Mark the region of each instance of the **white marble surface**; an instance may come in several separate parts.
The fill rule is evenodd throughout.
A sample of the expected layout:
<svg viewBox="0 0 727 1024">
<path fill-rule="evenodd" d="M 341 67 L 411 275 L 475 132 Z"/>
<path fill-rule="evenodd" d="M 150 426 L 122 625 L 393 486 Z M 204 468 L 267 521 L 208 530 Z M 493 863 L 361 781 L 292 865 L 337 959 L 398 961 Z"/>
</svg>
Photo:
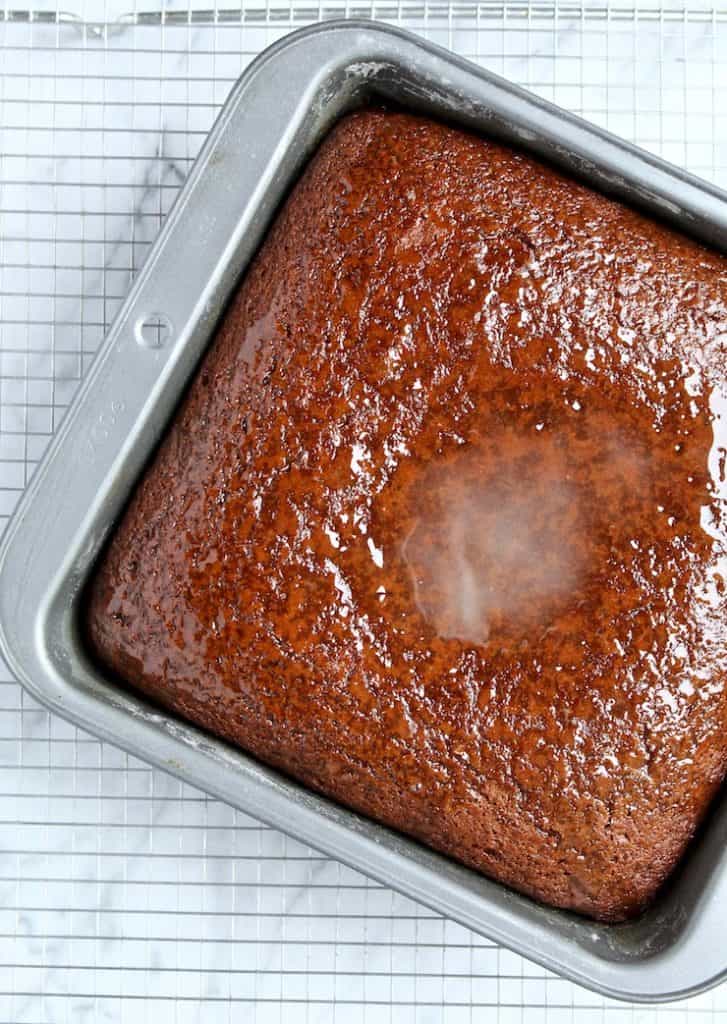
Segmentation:
<svg viewBox="0 0 727 1024">
<path fill-rule="evenodd" d="M 0 1020 L 20 1024 L 43 1022 L 174 1021 L 444 1022 L 687 1022 L 727 1021 L 727 987 L 673 1007 L 637 1008 L 601 999 L 542 970 L 83 733 L 43 711 L 3 672 L 0 678 Z M 292 27 L 290 13 L 248 14 L 245 26 L 96 26 L 133 8 L 120 0 L 103 5 L 88 0 L 76 9 L 95 25 L 27 23 L 15 16 L 0 24 L 0 519 L 5 520 L 70 400 L 232 82 L 255 52 Z M 689 17 L 610 12 L 532 9 L 514 3 L 503 13 L 490 6 L 412 13 L 410 26 L 716 182 L 727 183 L 727 15 L 696 5 Z M 38 3 L 52 18 L 54 5 Z"/>
</svg>

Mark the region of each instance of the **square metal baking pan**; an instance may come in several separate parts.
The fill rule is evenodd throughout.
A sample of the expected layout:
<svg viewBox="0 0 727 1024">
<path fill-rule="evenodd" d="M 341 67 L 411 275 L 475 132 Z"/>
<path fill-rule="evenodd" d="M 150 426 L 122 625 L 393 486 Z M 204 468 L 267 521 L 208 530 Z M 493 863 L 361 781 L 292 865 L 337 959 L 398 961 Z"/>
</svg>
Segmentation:
<svg viewBox="0 0 727 1024">
<path fill-rule="evenodd" d="M 34 696 L 62 716 L 567 977 L 612 996 L 645 1001 L 672 999 L 703 989 L 727 974 L 727 800 L 721 799 L 675 877 L 649 911 L 634 924 L 607 926 L 539 905 L 383 827 L 306 790 L 226 744 L 145 704 L 141 698 L 104 677 L 86 656 L 78 626 L 80 595 L 94 560 L 169 419 L 235 285 L 255 251 L 279 203 L 326 132 L 345 111 L 374 100 L 420 110 L 529 149 L 606 192 L 619 196 L 727 253 L 727 195 L 491 75 L 404 32 L 369 23 L 333 22 L 290 35 L 258 58 L 234 88 L 107 339 L 4 536 L 0 553 L 0 642 L 11 669 Z M 154 333 L 142 327 L 150 315 L 161 316 L 167 329 Z"/>
</svg>

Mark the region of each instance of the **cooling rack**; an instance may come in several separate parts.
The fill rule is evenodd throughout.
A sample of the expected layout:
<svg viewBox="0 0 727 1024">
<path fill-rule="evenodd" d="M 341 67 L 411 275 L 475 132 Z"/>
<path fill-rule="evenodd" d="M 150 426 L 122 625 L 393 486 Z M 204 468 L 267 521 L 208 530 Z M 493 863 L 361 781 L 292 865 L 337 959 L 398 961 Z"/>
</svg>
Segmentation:
<svg viewBox="0 0 727 1024">
<path fill-rule="evenodd" d="M 502 1024 L 642 1024 L 727 1022 L 727 986 L 680 1004 L 646 1008 L 616 1003 L 576 987 L 53 717 L 24 694 L 3 668 L 0 683 L 0 1023 L 142 1022 L 422 1024 L 498 1021 Z M 68 10 L 39 2 L 32 10 L 0 6 L 0 526 L 4 525 L 71 399 L 226 95 L 241 71 L 263 47 L 296 27 L 334 16 L 376 17 L 424 35 L 726 188 L 727 184 L 727 7 L 604 3 L 348 3 L 199 7 L 68 0 Z"/>
</svg>

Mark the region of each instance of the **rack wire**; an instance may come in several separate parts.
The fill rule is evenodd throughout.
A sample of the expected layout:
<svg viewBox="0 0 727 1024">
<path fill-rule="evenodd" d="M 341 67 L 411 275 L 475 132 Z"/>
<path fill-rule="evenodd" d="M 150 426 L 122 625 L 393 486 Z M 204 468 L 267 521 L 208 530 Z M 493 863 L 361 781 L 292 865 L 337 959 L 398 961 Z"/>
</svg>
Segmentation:
<svg viewBox="0 0 727 1024">
<path fill-rule="evenodd" d="M 727 986 L 679 1005 L 643 1008 L 602 1000 L 80 731 L 36 705 L 2 668 L 0 689 L 0 1021 L 22 1024 L 117 1021 L 189 1022 L 441 1022 L 661 1024 L 727 1021 Z M 727 6 L 530 1 L 333 3 L 196 8 L 179 3 L 133 8 L 129 0 L 85 1 L 69 12 L 40 1 L 32 11 L 0 6 L 0 525 L 4 525 L 72 397 L 183 181 L 220 105 L 240 72 L 263 47 L 298 26 L 333 16 L 374 16 L 412 29 L 724 187 L 727 182 Z"/>
</svg>

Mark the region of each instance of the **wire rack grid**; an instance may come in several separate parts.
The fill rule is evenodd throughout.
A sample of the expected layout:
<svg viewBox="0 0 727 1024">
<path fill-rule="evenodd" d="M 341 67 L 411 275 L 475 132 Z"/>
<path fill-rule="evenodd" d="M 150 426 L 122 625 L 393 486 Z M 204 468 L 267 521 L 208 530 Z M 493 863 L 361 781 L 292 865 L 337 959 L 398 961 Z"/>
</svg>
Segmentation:
<svg viewBox="0 0 727 1024">
<path fill-rule="evenodd" d="M 578 988 L 70 726 L 35 704 L 2 668 L 0 678 L 0 1021 L 14 1024 L 106 1022 L 352 1022 L 551 1024 L 700 1024 L 727 1020 L 727 986 L 681 1004 L 645 1009 L 609 1001 Z M 141 10 L 125 0 L 87 1 L 67 12 L 41 1 L 33 11 L 0 6 L 0 526 L 4 524 L 72 398 L 234 80 L 260 49 L 296 27 L 332 16 L 372 16 L 406 26 L 725 187 L 727 179 L 727 7 L 527 0 L 438 3 L 341 2 L 196 10 L 178 2 Z"/>
</svg>

